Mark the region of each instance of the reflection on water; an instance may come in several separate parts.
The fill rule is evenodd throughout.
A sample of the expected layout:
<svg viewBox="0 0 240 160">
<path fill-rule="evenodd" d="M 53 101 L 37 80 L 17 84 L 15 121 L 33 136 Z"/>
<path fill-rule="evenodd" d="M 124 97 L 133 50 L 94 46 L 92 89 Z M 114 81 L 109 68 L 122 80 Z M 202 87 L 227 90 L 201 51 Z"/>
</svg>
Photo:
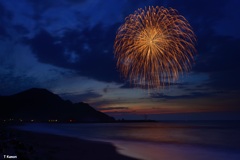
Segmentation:
<svg viewBox="0 0 240 160">
<path fill-rule="evenodd" d="M 117 148 L 120 153 L 144 160 L 185 160 L 206 160 L 210 159 L 225 160 L 240 160 L 240 123 L 231 121 L 225 122 L 221 121 L 215 122 L 206 122 L 191 122 L 145 123 L 111 123 L 105 124 L 101 123 L 97 124 L 27 124 L 23 126 L 18 126 L 17 128 L 34 131 L 35 131 L 82 138 L 104 140 L 113 143 Z"/>
<path fill-rule="evenodd" d="M 198 145 L 203 145 L 232 148 L 240 149 L 240 122 L 221 122 L 187 122 L 183 123 L 178 122 L 170 123 L 117 123 L 81 124 L 37 124 L 40 126 L 36 127 L 36 124 L 30 124 L 25 127 L 31 130 L 37 129 L 43 132 L 44 131 L 58 133 L 63 133 L 69 135 L 76 136 L 82 138 L 102 139 L 121 140 L 128 140 L 142 142 L 167 143 L 187 144 Z"/>
</svg>

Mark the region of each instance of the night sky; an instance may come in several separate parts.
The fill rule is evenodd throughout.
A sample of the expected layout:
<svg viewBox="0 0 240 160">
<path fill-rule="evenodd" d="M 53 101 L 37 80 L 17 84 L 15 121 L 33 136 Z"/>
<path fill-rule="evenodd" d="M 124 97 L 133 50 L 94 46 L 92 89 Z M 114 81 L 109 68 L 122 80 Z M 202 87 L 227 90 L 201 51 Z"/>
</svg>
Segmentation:
<svg viewBox="0 0 240 160">
<path fill-rule="evenodd" d="M 147 118 L 160 120 L 173 119 L 240 119 L 240 20 L 239 0 L 141 0 L 0 0 L 0 95 L 11 95 L 33 87 L 38 88 L 45 88 L 60 96 L 73 102 L 78 102 L 82 101 L 88 103 L 96 109 L 116 118 L 137 119 Z M 161 6 L 174 8 L 189 21 L 197 37 L 197 53 L 191 71 L 183 76 L 176 82 L 159 91 L 134 88 L 127 83 L 116 68 L 116 59 L 114 59 L 113 48 L 114 41 L 118 27 L 123 24 L 126 17 L 137 9 L 147 6 Z"/>
</svg>

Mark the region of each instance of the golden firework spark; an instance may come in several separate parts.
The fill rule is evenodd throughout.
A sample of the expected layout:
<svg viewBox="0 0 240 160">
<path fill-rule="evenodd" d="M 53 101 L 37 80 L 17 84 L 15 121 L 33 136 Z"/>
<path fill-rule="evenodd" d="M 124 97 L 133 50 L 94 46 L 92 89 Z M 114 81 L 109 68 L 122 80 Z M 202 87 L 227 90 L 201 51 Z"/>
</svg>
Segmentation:
<svg viewBox="0 0 240 160">
<path fill-rule="evenodd" d="M 117 60 L 117 66 L 124 77 L 129 79 L 130 83 L 144 87 L 151 88 L 160 88 L 166 83 L 170 84 L 178 79 L 180 74 L 187 70 L 188 72 L 191 67 L 191 63 L 193 60 L 193 55 L 196 51 L 194 45 L 196 41 L 195 35 L 191 28 L 191 27 L 187 20 L 174 9 L 170 8 L 169 9 L 162 7 L 152 7 L 154 6 L 143 9 L 139 9 L 125 19 L 125 23 L 119 27 L 116 37 L 114 45 L 115 52 L 114 53 Z"/>
</svg>

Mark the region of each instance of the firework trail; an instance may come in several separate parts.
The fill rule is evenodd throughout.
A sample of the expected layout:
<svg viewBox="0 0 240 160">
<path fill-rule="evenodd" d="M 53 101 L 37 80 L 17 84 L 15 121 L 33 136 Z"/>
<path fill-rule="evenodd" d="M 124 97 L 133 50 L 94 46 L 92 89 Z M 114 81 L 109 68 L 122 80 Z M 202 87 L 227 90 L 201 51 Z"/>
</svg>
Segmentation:
<svg viewBox="0 0 240 160">
<path fill-rule="evenodd" d="M 117 60 L 117 68 L 121 71 L 122 75 L 135 85 L 147 88 L 161 88 L 165 83 L 169 84 L 177 80 L 180 74 L 190 70 L 193 59 L 193 56 L 196 51 L 195 48 L 196 37 L 187 20 L 174 9 L 170 8 L 158 7 L 150 7 L 143 9 L 139 9 L 125 19 L 125 23 L 118 29 L 114 44 L 114 53 Z"/>
</svg>

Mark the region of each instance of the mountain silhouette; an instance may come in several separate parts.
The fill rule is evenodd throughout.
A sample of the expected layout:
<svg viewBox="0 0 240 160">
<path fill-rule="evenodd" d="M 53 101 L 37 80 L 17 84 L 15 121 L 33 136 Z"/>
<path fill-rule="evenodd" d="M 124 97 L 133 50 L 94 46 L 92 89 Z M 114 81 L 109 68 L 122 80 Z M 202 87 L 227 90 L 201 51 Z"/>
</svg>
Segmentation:
<svg viewBox="0 0 240 160">
<path fill-rule="evenodd" d="M 35 121 L 44 122 L 48 121 L 69 122 L 111 122 L 115 121 L 113 118 L 103 113 L 96 110 L 86 103 L 81 102 L 79 103 L 73 103 L 67 100 L 63 100 L 62 98 L 55 94 L 45 89 L 37 88 L 33 88 L 10 96 L 0 96 L 0 119 L 4 120 L 8 120 L 12 119 L 16 121 L 20 120 L 23 121 Z"/>
</svg>

